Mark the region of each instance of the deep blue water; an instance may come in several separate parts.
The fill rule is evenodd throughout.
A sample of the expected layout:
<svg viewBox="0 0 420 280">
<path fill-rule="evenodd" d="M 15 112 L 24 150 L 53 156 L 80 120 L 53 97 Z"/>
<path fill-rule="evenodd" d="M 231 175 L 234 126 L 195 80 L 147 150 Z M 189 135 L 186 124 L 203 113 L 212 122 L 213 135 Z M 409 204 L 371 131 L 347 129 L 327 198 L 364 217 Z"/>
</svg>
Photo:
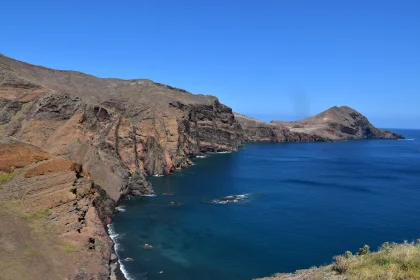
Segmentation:
<svg viewBox="0 0 420 280">
<path fill-rule="evenodd" d="M 122 260 L 124 269 L 132 279 L 248 279 L 270 275 L 276 272 L 287 272 L 331 262 L 333 256 L 349 250 L 355 252 L 366 243 L 374 249 L 386 241 L 414 240 L 420 237 L 420 130 L 399 130 L 410 141 L 380 140 L 363 140 L 328 143 L 289 143 L 275 144 L 265 143 L 247 144 L 237 152 L 224 154 L 213 154 L 203 159 L 195 159 L 196 165 L 170 176 L 150 178 L 158 196 L 131 199 L 122 202 L 122 207 L 127 211 L 116 214 L 112 227 L 117 234 L 117 252 L 121 259 L 134 258 L 132 262 Z M 249 198 L 237 203 L 217 204 L 210 202 L 223 196 L 249 193 Z M 172 200 L 182 202 L 181 207 L 167 207 Z M 155 249 L 143 249 L 145 243 L 155 246 Z M 174 192 L 174 196 L 159 195 L 166 192 Z"/>
</svg>

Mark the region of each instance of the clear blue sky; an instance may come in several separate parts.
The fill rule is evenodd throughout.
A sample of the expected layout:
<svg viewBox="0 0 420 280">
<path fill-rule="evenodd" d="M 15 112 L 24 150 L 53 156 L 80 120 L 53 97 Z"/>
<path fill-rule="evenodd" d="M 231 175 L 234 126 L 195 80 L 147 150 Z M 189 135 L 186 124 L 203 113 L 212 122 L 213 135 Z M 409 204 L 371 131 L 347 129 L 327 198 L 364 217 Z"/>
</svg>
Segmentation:
<svg viewBox="0 0 420 280">
<path fill-rule="evenodd" d="M 0 53 L 21 60 L 54 68 L 80 70 L 100 77 L 145 78 L 183 88 L 195 93 L 213 94 L 236 111 L 266 120 L 277 119 L 290 120 L 316 113 L 335 105 L 348 105 L 367 115 L 375 125 L 382 127 L 407 127 L 420 128 L 420 0 L 311 0 L 233 1 L 225 0 L 199 1 L 195 0 L 79 1 L 75 0 L 61 1 L 23 1 L 15 0 L 2 2 L 0 22 Z"/>
</svg>

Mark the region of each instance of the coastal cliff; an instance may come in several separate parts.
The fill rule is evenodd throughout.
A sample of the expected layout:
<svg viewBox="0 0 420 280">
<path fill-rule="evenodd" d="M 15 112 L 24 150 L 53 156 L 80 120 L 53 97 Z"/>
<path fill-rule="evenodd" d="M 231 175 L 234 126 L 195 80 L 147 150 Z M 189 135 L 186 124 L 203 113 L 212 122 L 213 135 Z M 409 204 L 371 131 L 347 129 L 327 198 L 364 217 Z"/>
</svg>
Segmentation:
<svg viewBox="0 0 420 280">
<path fill-rule="evenodd" d="M 290 142 L 305 142 L 336 141 L 354 139 L 405 139 L 402 135 L 385 130 L 378 129 L 371 124 L 365 116 L 353 109 L 347 106 L 337 107 L 335 106 L 315 116 L 293 122 L 275 121 L 267 123 L 239 114 L 235 113 L 235 117 L 239 122 L 244 130 L 245 134 L 245 140 L 250 141 Z"/>
<path fill-rule="evenodd" d="M 119 200 L 129 195 L 144 195 L 153 194 L 153 190 L 146 176 L 168 174 L 192 165 L 190 158 L 209 152 L 234 151 L 246 141 L 298 142 L 313 142 L 365 138 L 381 138 L 400 139 L 401 135 L 377 129 L 361 114 L 347 107 L 335 107 L 314 117 L 291 123 L 275 121 L 266 123 L 232 112 L 232 108 L 222 105 L 215 96 L 195 95 L 183 90 L 144 79 L 125 80 L 109 78 L 100 78 L 74 71 L 55 70 L 22 62 L 0 55 L 0 228 L 6 228 L 14 220 L 16 227 L 9 227 L 0 237 L 6 249 L 0 252 L 0 263 L 4 264 L 5 271 L 17 279 L 122 279 L 107 228 L 111 222 L 115 207 Z M 36 265 L 40 256 L 43 265 Z M 31 245 L 25 245 L 31 239 Z"/>
<path fill-rule="evenodd" d="M 103 79 L 73 71 L 55 70 L 18 61 L 0 55 L 0 112 L 1 152 L 0 156 L 1 176 L 0 201 L 5 203 L 16 202 L 19 209 L 25 216 L 37 213 L 46 213 L 45 218 L 57 231 L 59 241 L 75 248 L 71 255 L 79 256 L 68 261 L 66 274 L 58 276 L 73 279 L 108 279 L 110 274 L 115 279 L 114 271 L 118 265 L 111 259 L 112 243 L 106 233 L 106 225 L 110 223 L 115 205 L 124 195 L 144 195 L 153 193 L 151 186 L 144 178 L 149 175 L 167 174 L 193 164 L 189 158 L 206 152 L 236 150 L 244 141 L 243 133 L 230 108 L 220 103 L 216 97 L 192 94 L 186 91 L 147 80 L 133 80 Z M 58 279 L 51 275 L 43 279 Z"/>
</svg>

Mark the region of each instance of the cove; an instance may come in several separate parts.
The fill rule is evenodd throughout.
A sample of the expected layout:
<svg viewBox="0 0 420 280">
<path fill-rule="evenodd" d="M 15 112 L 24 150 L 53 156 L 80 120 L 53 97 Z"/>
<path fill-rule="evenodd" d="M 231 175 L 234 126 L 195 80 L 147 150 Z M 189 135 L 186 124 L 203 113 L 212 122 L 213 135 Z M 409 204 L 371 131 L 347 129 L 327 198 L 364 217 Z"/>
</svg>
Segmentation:
<svg viewBox="0 0 420 280">
<path fill-rule="evenodd" d="M 348 250 L 355 252 L 360 247 L 368 243 L 373 250 L 386 241 L 414 240 L 420 237 L 420 208 L 418 204 L 420 197 L 420 136 L 419 130 L 398 130 L 410 141 L 378 140 L 362 140 L 321 143 L 249 143 L 234 153 L 212 154 L 194 160 L 195 165 L 169 176 L 149 178 L 157 195 L 153 197 L 143 197 L 122 201 L 111 227 L 115 234 L 116 248 L 125 272 L 130 279 L 245 279 L 267 276 L 277 272 L 288 272 L 331 262 L 333 256 Z M 218 203 L 218 199 L 231 195 L 247 195 L 235 202 Z M 170 207 L 171 202 L 181 202 L 176 206 Z"/>
</svg>

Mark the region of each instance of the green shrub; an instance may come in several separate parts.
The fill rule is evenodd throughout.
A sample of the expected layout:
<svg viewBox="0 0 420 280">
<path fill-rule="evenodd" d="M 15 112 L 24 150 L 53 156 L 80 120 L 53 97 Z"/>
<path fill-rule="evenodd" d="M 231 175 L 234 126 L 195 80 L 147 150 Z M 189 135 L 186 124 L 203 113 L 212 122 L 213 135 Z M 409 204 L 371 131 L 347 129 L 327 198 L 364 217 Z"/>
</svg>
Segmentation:
<svg viewBox="0 0 420 280">
<path fill-rule="evenodd" d="M 359 249 L 358 255 L 360 256 L 369 254 L 370 250 L 370 247 L 368 245 L 364 245 L 363 247 Z"/>
<path fill-rule="evenodd" d="M 352 252 L 348 251 L 347 250 L 344 254 L 344 257 L 348 259 L 352 258 L 353 256 Z"/>
</svg>

